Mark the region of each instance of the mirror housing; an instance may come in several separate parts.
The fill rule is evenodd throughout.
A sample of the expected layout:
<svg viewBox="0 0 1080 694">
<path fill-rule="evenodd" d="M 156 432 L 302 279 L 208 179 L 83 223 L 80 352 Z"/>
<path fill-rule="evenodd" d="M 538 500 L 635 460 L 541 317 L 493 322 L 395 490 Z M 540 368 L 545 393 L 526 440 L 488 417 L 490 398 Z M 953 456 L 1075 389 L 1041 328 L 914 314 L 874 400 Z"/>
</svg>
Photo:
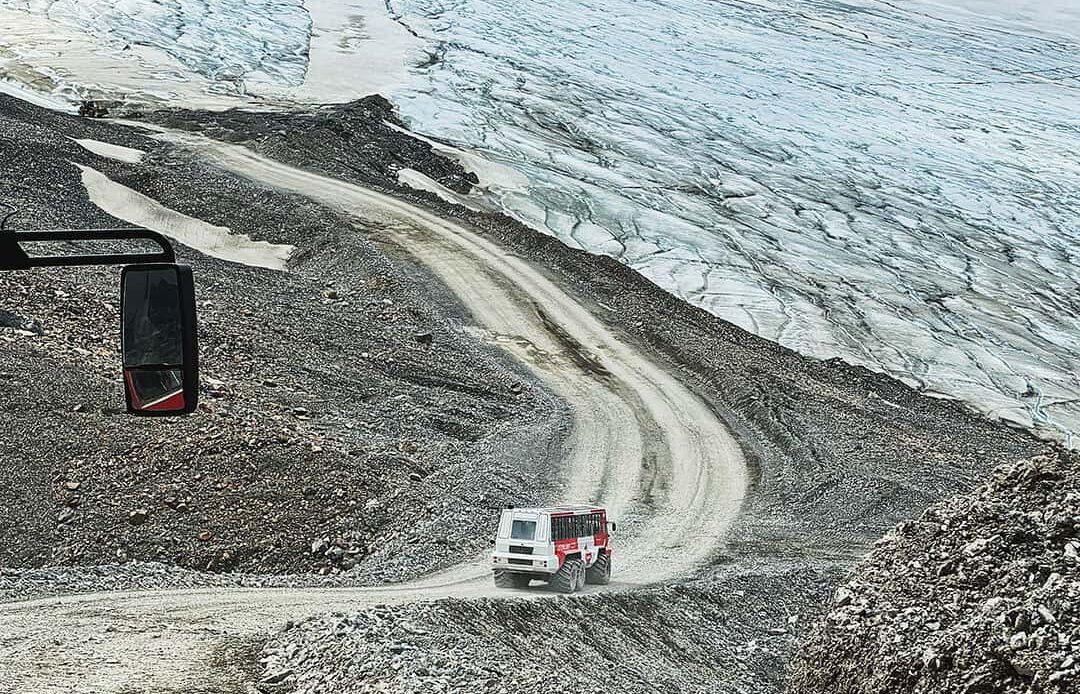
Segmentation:
<svg viewBox="0 0 1080 694">
<path fill-rule="evenodd" d="M 609 532 L 615 532 L 617 529 L 617 523 L 615 522 L 608 522 L 607 524 Z"/>
<path fill-rule="evenodd" d="M 198 355 L 196 314 L 193 277 L 190 266 L 167 263 L 124 265 L 121 277 L 121 347 L 125 393 L 128 413 L 144 416 L 173 416 L 187 414 L 195 410 L 198 404 Z"/>
</svg>

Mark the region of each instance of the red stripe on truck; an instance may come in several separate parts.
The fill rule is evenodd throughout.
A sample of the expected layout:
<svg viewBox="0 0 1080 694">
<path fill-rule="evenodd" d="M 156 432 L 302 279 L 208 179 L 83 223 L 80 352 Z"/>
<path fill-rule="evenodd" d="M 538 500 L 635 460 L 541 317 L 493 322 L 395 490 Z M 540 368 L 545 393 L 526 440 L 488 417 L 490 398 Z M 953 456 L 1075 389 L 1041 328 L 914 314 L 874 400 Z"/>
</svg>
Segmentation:
<svg viewBox="0 0 1080 694">
<path fill-rule="evenodd" d="M 569 538 L 571 539 L 558 540 L 554 542 L 556 552 L 562 552 L 564 553 L 578 549 L 578 542 L 577 538 Z"/>
</svg>

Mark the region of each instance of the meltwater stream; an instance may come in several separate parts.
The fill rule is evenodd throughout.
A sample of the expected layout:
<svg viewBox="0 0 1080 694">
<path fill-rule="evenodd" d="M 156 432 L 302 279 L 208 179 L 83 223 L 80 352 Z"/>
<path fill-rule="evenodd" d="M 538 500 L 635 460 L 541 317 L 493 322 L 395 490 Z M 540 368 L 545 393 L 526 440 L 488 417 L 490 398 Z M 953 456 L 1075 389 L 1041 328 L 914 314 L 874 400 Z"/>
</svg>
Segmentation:
<svg viewBox="0 0 1080 694">
<path fill-rule="evenodd" d="M 1074 0 L 615 0 L 124 0 L 0 0 L 0 75 L 71 98 L 76 83 L 146 91 L 175 104 L 241 97 L 334 102 L 374 88 L 387 92 L 414 129 L 518 170 L 530 183 L 492 181 L 494 200 L 507 212 L 576 246 L 616 256 L 676 294 L 765 337 L 809 355 L 840 358 L 891 374 L 930 392 L 962 398 L 984 411 L 1058 433 L 1080 432 L 1080 4 Z"/>
</svg>

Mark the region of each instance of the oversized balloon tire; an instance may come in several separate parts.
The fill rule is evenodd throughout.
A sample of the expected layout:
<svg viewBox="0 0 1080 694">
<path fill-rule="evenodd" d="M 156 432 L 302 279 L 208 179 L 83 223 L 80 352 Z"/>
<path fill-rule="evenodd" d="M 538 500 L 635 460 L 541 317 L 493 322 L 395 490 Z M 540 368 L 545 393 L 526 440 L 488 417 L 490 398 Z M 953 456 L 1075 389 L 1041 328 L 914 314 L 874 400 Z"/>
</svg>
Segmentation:
<svg viewBox="0 0 1080 694">
<path fill-rule="evenodd" d="M 587 569 L 586 574 L 587 583 L 595 585 L 606 585 L 610 583 L 611 569 L 611 557 L 607 552 L 601 554 L 593 565 Z"/>
<path fill-rule="evenodd" d="M 575 592 L 582 583 L 584 567 L 582 560 L 578 557 L 571 557 L 564 560 L 562 565 L 550 582 L 553 589 L 560 593 L 571 594 Z"/>
</svg>

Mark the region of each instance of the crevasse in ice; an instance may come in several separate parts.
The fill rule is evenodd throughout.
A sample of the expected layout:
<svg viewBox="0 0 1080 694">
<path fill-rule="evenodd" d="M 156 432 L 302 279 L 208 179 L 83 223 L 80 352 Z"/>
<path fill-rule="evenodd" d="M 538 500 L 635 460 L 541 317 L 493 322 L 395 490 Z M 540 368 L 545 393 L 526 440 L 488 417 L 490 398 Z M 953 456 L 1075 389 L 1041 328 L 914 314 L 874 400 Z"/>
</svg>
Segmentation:
<svg viewBox="0 0 1080 694">
<path fill-rule="evenodd" d="M 54 21 L 81 29 L 110 42 L 132 43 L 160 49 L 172 55 L 189 68 L 218 82 L 225 88 L 242 92 L 245 82 L 266 82 L 298 84 L 304 80 L 311 22 L 302 0 L 122 0 L 115 2 L 96 0 L 6 0 L 2 5 L 43 15 Z"/>
<path fill-rule="evenodd" d="M 531 179 L 529 191 L 504 194 L 501 204 L 513 214 L 575 246 L 614 255 L 681 297 L 768 338 L 812 356 L 837 357 L 897 376 L 921 388 L 965 399 L 985 411 L 1056 430 L 1080 430 L 1080 4 L 1066 0 L 949 0 L 897 3 L 869 0 L 558 0 L 532 4 L 497 0 L 390 0 L 392 9 L 441 50 L 442 60 L 428 69 L 429 84 L 394 97 L 414 127 L 515 166 Z"/>
</svg>

